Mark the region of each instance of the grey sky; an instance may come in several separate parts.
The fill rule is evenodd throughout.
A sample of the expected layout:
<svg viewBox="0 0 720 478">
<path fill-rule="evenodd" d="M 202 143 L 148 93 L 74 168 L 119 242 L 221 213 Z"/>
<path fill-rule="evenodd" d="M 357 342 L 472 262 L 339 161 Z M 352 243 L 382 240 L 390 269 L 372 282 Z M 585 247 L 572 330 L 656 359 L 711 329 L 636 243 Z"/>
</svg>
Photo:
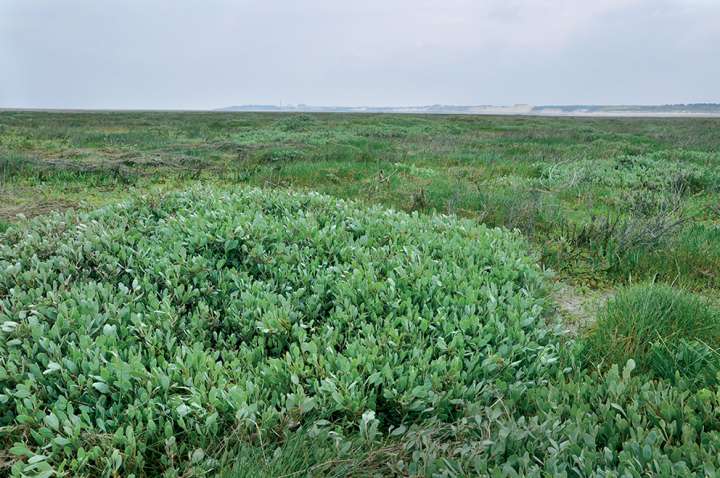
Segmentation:
<svg viewBox="0 0 720 478">
<path fill-rule="evenodd" d="M 245 103 L 304 103 L 321 105 L 520 104 L 646 104 L 720 101 L 720 0 L 297 0 L 204 0 L 0 0 L 0 107 L 111 108 L 212 108 Z"/>
</svg>

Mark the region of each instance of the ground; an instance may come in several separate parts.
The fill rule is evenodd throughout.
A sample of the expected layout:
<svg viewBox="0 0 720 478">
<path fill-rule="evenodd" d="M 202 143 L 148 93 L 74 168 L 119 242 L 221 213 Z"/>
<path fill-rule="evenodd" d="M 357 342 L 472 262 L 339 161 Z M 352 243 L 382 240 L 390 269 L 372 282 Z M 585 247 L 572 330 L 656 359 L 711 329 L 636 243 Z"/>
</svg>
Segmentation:
<svg viewBox="0 0 720 478">
<path fill-rule="evenodd" d="M 198 182 L 230 186 L 242 184 L 312 190 L 410 211 L 456 214 L 494 225 L 520 229 L 532 242 L 543 263 L 557 274 L 561 309 L 578 324 L 586 322 L 585 297 L 607 296 L 617 285 L 640 280 L 666 281 L 713 297 L 720 286 L 720 192 L 719 119 L 557 118 L 463 116 L 209 113 L 68 113 L 0 112 L 0 222 L 9 223 L 56 209 L 95 207 L 154 190 L 181 189 Z"/>
<path fill-rule="evenodd" d="M 668 476 L 714 469 L 719 453 L 720 313 L 709 305 L 720 303 L 720 119 L 565 118 L 413 115 L 97 112 L 0 112 L 0 234 L 0 301 L 0 402 L 10 404 L 0 420 L 9 453 L 1 466 L 31 467 L 36 463 L 86 471 L 91 468 L 172 474 L 182 468 L 225 470 L 229 476 L 362 475 L 368 472 L 447 476 L 502 470 L 509 475 L 629 473 Z M 454 306 L 472 295 L 453 327 L 442 299 L 428 313 L 427 331 L 416 333 L 418 314 L 406 317 L 403 352 L 417 354 L 379 372 L 373 366 L 362 368 L 358 381 L 337 371 L 305 366 L 306 354 L 336 352 L 305 343 L 304 313 L 288 313 L 320 299 L 319 315 L 333 322 L 314 331 L 333 332 L 342 316 L 365 332 L 380 323 L 390 324 L 371 342 L 392 346 L 394 300 L 381 301 L 370 314 L 365 309 L 381 291 L 402 292 L 419 304 L 431 299 L 391 270 L 374 277 L 376 265 L 388 265 L 373 255 L 359 268 L 344 248 L 354 240 L 363 249 L 374 234 L 385 245 L 390 225 L 364 229 L 357 225 L 372 217 L 416 224 L 403 232 L 449 224 L 453 233 L 478 226 L 485 244 L 438 262 L 425 250 L 427 289 L 451 293 L 470 267 L 442 283 L 437 274 L 480 252 L 492 251 L 494 264 L 471 272 L 494 274 L 494 283 L 470 287 L 448 299 Z M 356 273 L 323 280 L 317 287 L 288 286 L 288 273 L 309 262 L 326 273 L 324 250 L 331 245 Z M 74 412 L 65 395 L 83 402 L 83 424 L 96 432 L 102 446 L 89 463 L 81 452 L 91 434 L 58 426 Z M 171 358 L 116 362 L 132 352 L 139 338 Z M 262 386 L 243 385 L 269 395 L 247 405 L 235 386 L 244 382 L 252 365 Z M 458 390 L 452 372 L 469 379 L 467 394 L 451 408 L 439 390 Z M 238 271 L 269 282 L 237 296 Z M 181 377 L 176 366 L 192 351 L 199 374 Z M 412 409 L 419 397 L 437 402 L 456 414 Z M 156 380 L 149 403 L 129 381 Z M 368 402 L 354 408 L 337 393 L 352 397 L 359 382 Z M 237 367 L 226 367 L 213 356 L 224 342 Z M 148 409 L 132 421 L 121 416 L 128 403 Z M 431 361 L 437 376 L 416 372 L 418 356 Z M 397 269 L 405 271 L 413 251 L 399 248 Z M 297 212 L 316 200 L 322 220 Z M 155 437 L 138 453 L 135 431 Z M 57 319 L 58 311 L 74 313 L 84 326 Z M 337 377 L 352 382 L 339 391 L 324 383 Z M 132 321 L 119 319 L 127 303 L 138 309 Z M 341 239 L 325 242 L 317 227 L 321 224 Z M 97 369 L 90 375 L 69 373 L 78 363 Z M 95 211 L 79 218 L 56 216 L 68 210 Z M 285 191 L 325 192 L 321 199 Z M 338 213 L 349 205 L 334 198 L 355 200 L 346 217 Z M 346 341 L 363 335 L 350 334 L 336 345 L 342 355 Z M 356 366 L 370 355 L 365 343 L 360 352 Z M 154 420 L 166 423 L 163 442 Z M 253 354 L 236 355 L 246 346 L 257 347 Z M 192 433 L 176 433 L 196 419 Z M 412 213 L 389 216 L 385 207 Z M 256 406 L 268 413 L 254 423 Z M 177 328 L 164 317 L 188 322 Z M 456 238 L 462 247 L 481 244 Z M 285 344 L 285 330 L 298 334 Z M 298 241 L 291 229 L 310 236 Z M 152 327 L 135 321 L 153 317 Z M 218 420 L 235 431 L 226 435 Z M 147 262 L 130 268 L 129 259 Z M 407 398 L 394 396 L 407 386 Z M 427 247 L 429 235 L 415 245 Z M 115 433 L 105 437 L 106 422 Z M 138 198 L 129 209 L 123 201 Z"/>
</svg>

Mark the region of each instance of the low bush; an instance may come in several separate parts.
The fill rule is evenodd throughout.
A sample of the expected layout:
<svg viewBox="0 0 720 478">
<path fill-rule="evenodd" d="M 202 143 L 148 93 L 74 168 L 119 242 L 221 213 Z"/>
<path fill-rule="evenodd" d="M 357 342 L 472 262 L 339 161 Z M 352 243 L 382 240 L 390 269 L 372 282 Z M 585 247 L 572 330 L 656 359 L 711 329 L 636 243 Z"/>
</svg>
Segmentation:
<svg viewBox="0 0 720 478">
<path fill-rule="evenodd" d="M 676 258 L 673 265 L 676 271 L 680 271 L 683 277 L 697 277 L 696 282 L 707 287 L 720 287 L 720 226 L 703 225 L 699 224 L 685 229 L 672 244 L 672 250 L 667 252 Z"/>
<path fill-rule="evenodd" d="M 597 322 L 589 332 L 586 342 L 589 359 L 595 363 L 623 364 L 632 358 L 641 371 L 648 371 L 659 377 L 673 379 L 676 373 L 694 378 L 700 376 L 701 382 L 714 382 L 716 378 L 713 371 L 718 369 L 718 355 L 715 350 L 720 344 L 720 314 L 699 297 L 667 285 L 646 284 L 633 286 L 619 292 L 600 313 Z M 710 372 L 706 378 L 705 372 Z"/>
<path fill-rule="evenodd" d="M 635 371 L 633 361 L 623 366 L 614 365 L 602 373 L 579 372 L 557 377 L 546 386 L 533 388 L 521 397 L 475 410 L 475 414 L 450 425 L 441 423 L 412 428 L 403 438 L 401 448 L 393 465 L 399 476 L 495 476 L 499 477 L 598 476 L 605 477 L 676 476 L 683 477 L 714 476 L 720 469 L 720 395 L 716 387 L 696 389 L 681 378 L 672 386 L 663 381 L 649 381 L 646 376 Z"/>
<path fill-rule="evenodd" d="M 693 290 L 707 290 L 720 287 L 720 227 L 711 225 L 690 223 L 685 225 L 656 249 L 636 254 L 625 254 L 620 265 L 623 270 L 634 277 L 642 277 L 649 278 L 656 277 L 668 282 L 673 282 L 679 286 Z"/>
<path fill-rule="evenodd" d="M 636 265 L 638 258 L 662 249 L 676 239 L 688 219 L 675 211 L 667 211 L 647 216 L 638 214 L 622 216 L 591 216 L 589 221 L 579 224 L 565 220 L 561 222 L 562 236 L 575 248 L 585 250 L 609 271 L 622 271 L 628 269 L 628 264 Z"/>
<path fill-rule="evenodd" d="M 58 215 L 11 228 L 0 239 L 0 448 L 10 450 L 13 474 L 64 473 L 74 476 L 155 475 L 196 467 L 210 470 L 217 465 L 217 454 L 234 443 L 273 444 L 298 428 L 317 427 L 360 432 L 367 439 L 428 419 L 452 423 L 472 409 L 519 395 L 555 374 L 557 338 L 544 323 L 543 274 L 519 235 L 446 217 L 427 217 L 360 207 L 319 195 L 250 190 L 228 192 L 199 189 L 186 193 L 142 199 L 90 213 Z"/>
<path fill-rule="evenodd" d="M 622 367 L 614 365 L 604 372 L 582 372 L 559 374 L 545 386 L 534 387 L 524 394 L 471 410 L 472 414 L 453 423 L 432 420 L 412 426 L 398 438 L 369 443 L 360 441 L 339 441 L 331 435 L 320 433 L 302 436 L 300 444 L 293 438 L 271 455 L 258 447 L 244 447 L 232 451 L 234 469 L 223 477 L 328 476 L 411 476 L 444 477 L 463 476 L 534 477 L 561 476 L 575 477 L 590 476 L 676 476 L 683 477 L 714 476 L 720 467 L 720 396 L 716 387 L 698 389 L 681 377 L 671 386 L 665 381 L 648 381 L 645 375 L 637 373 L 634 362 L 630 361 Z M 302 442 L 312 442 L 312 447 L 303 447 Z"/>
<path fill-rule="evenodd" d="M 715 345 L 711 346 L 702 340 L 674 339 L 668 340 L 658 340 L 653 343 L 649 352 L 651 368 L 654 375 L 675 382 L 678 377 L 682 376 L 696 387 L 713 385 L 718 383 L 720 368 L 720 353 Z"/>
</svg>

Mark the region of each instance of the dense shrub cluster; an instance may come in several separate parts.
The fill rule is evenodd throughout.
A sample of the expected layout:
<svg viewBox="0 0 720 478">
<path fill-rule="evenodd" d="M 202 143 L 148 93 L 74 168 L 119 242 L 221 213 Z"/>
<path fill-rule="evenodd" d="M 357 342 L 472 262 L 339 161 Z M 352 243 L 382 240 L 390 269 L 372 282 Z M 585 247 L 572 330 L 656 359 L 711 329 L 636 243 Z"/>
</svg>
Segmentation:
<svg viewBox="0 0 720 478">
<path fill-rule="evenodd" d="M 543 322 L 542 274 L 518 235 L 446 217 L 428 218 L 376 209 L 369 210 L 319 195 L 249 190 L 222 192 L 200 189 L 185 193 L 139 200 L 86 214 L 57 216 L 7 230 L 0 243 L 0 448 L 11 450 L 14 473 L 66 472 L 72 475 L 154 474 L 196 466 L 212 469 L 216 451 L 230 440 L 267 444 L 282 439 L 288 432 L 307 425 L 379 434 L 428 419 L 453 422 L 471 410 L 517 395 L 555 374 L 557 337 Z"/>
<path fill-rule="evenodd" d="M 680 477 L 716 476 L 720 469 L 720 395 L 716 387 L 697 389 L 682 377 L 672 387 L 663 381 L 652 381 L 634 369 L 634 361 L 622 367 L 614 365 L 602 373 L 580 372 L 558 377 L 546 386 L 536 387 L 518 399 L 476 410 L 476 414 L 450 426 L 444 424 L 412 430 L 404 437 L 404 452 L 416 458 L 403 460 L 399 466 L 406 472 L 418 472 L 421 476 L 576 477 L 594 476 L 607 477 L 675 476 Z"/>
<path fill-rule="evenodd" d="M 451 424 L 431 420 L 412 427 L 397 441 L 369 448 L 356 444 L 338 453 L 331 440 L 320 435 L 292 437 L 281 451 L 265 461 L 259 448 L 245 448 L 234 457 L 235 469 L 227 477 L 300 475 L 342 477 L 346 476 L 519 477 L 640 477 L 644 476 L 673 477 L 717 476 L 720 465 L 720 396 L 716 387 L 697 389 L 682 376 L 672 387 L 662 381 L 650 381 L 629 363 L 621 367 L 614 365 L 601 373 L 577 371 L 569 374 L 559 374 L 546 385 L 533 388 L 524 394 L 474 409 L 472 414 Z"/>
</svg>

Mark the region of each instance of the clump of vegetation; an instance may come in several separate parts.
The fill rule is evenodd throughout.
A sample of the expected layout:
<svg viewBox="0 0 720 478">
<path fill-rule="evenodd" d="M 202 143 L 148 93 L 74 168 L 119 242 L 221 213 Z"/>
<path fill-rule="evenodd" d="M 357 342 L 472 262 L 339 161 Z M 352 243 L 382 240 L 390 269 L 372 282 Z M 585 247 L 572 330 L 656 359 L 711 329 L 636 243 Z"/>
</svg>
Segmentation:
<svg viewBox="0 0 720 478">
<path fill-rule="evenodd" d="M 720 345 L 720 312 L 709 306 L 707 302 L 692 294 L 667 285 L 645 284 L 630 287 L 619 292 L 599 315 L 586 340 L 589 358 L 595 363 L 624 364 L 632 358 L 641 371 L 649 371 L 660 377 L 673 379 L 676 373 L 692 376 L 702 373 L 704 382 L 717 380 L 716 372 L 720 370 L 720 355 L 715 351 Z"/>
<path fill-rule="evenodd" d="M 536 266 L 520 236 L 459 220 L 364 209 L 323 196 L 248 190 L 226 193 L 204 190 L 136 201 L 88 214 L 57 216 L 9 230 L 0 242 L 0 400 L 3 404 L 3 449 L 12 449 L 15 473 L 40 462 L 74 474 L 155 473 L 181 466 L 212 467 L 216 448 L 232 430 L 234 443 L 273 443 L 299 427 L 315 426 L 343 431 L 361 430 L 368 439 L 431 417 L 452 423 L 470 407 L 487 405 L 543 381 L 553 374 L 557 342 L 544 321 L 543 272 Z"/>
<path fill-rule="evenodd" d="M 715 168 L 690 162 L 680 161 L 667 158 L 665 154 L 650 154 L 648 155 L 624 155 L 600 161 L 581 159 L 577 161 L 552 164 L 540 164 L 540 183 L 551 186 L 560 185 L 567 187 L 575 187 L 579 185 L 586 185 L 638 188 L 651 191 L 670 191 L 688 194 L 692 194 L 702 191 L 715 189 L 720 179 Z"/>
<path fill-rule="evenodd" d="M 674 238 L 670 247 L 676 258 L 671 267 L 675 268 L 675 272 L 680 278 L 691 277 L 697 277 L 695 283 L 706 288 L 720 289 L 720 226 L 697 224 L 684 229 L 681 234 Z M 652 270 L 652 264 L 642 264 L 646 270 Z M 656 261 L 661 259 L 663 255 L 657 254 Z M 671 251 L 661 251 L 667 253 Z"/>
<path fill-rule="evenodd" d="M 275 124 L 280 130 L 288 132 L 298 132 L 305 131 L 317 125 L 316 120 L 310 115 L 302 113 L 298 114 L 291 114 L 277 121 Z"/>
<path fill-rule="evenodd" d="M 480 217 L 481 221 L 494 226 L 502 226 L 512 229 L 520 229 L 523 233 L 534 236 L 549 232 L 555 226 L 562 216 L 559 203 L 556 199 L 545 193 L 537 191 L 484 190 L 479 193 L 479 201 Z"/>
<path fill-rule="evenodd" d="M 415 428 L 404 435 L 398 466 L 405 475 L 438 476 L 701 476 L 720 465 L 720 423 L 717 418 L 720 408 L 720 396 L 715 388 L 694 390 L 682 377 L 673 387 L 662 381 L 649 381 L 646 375 L 637 373 L 631 360 L 623 366 L 614 365 L 602 373 L 572 373 L 557 377 L 545 386 L 529 389 L 526 396 L 484 408 L 452 425 L 437 423 L 435 427 Z"/>
<path fill-rule="evenodd" d="M 402 138 L 408 135 L 408 129 L 404 127 L 400 127 L 392 124 L 386 124 L 384 125 L 380 125 L 364 126 L 358 129 L 358 134 L 361 136 L 371 138 Z"/>
<path fill-rule="evenodd" d="M 0 154 L 0 184 L 4 183 L 27 171 L 31 168 L 30 160 L 22 155 L 16 154 Z"/>
<path fill-rule="evenodd" d="M 576 251 L 588 250 L 595 260 L 596 267 L 608 271 L 622 271 L 628 269 L 628 265 L 642 257 L 658 251 L 669 244 L 682 228 L 688 219 L 673 211 L 663 211 L 650 215 L 634 213 L 622 216 L 592 216 L 587 222 L 580 224 L 565 221 L 563 236 L 569 241 Z"/>
</svg>

